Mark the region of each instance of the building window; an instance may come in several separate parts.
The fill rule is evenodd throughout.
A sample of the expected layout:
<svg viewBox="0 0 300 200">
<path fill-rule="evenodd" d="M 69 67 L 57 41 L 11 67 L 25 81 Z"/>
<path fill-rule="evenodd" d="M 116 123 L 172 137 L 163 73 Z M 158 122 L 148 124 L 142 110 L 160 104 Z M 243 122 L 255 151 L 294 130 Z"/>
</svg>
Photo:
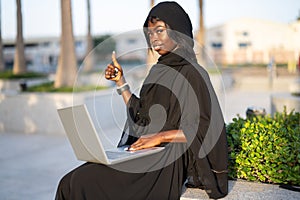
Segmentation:
<svg viewBox="0 0 300 200">
<path fill-rule="evenodd" d="M 50 42 L 43 42 L 42 45 L 44 47 L 49 47 L 50 46 Z"/>
<path fill-rule="evenodd" d="M 128 39 L 127 42 L 129 44 L 134 44 L 138 41 L 135 39 Z"/>
<path fill-rule="evenodd" d="M 212 42 L 211 45 L 212 47 L 218 49 L 222 48 L 222 43 L 220 42 Z"/>
<path fill-rule="evenodd" d="M 241 34 L 244 36 L 248 36 L 249 35 L 247 31 L 245 31 Z"/>
<path fill-rule="evenodd" d="M 76 40 L 75 45 L 77 48 L 81 48 L 83 44 L 83 42 L 81 41 L 77 41 Z"/>
<path fill-rule="evenodd" d="M 246 48 L 252 45 L 250 44 L 252 43 L 247 42 L 242 42 L 238 43 L 239 48 Z"/>
<path fill-rule="evenodd" d="M 249 37 L 249 35 L 250 35 L 248 31 L 236 31 L 235 34 L 237 37 L 243 37 L 241 38 L 245 37 Z"/>
</svg>

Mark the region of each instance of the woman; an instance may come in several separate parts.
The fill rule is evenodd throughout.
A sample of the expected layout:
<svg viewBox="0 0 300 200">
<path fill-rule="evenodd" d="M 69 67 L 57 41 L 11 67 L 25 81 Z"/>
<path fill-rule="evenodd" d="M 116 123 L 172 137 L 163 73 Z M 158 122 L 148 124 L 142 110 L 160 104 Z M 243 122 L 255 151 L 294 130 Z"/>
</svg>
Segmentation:
<svg viewBox="0 0 300 200">
<path fill-rule="evenodd" d="M 166 146 L 165 150 L 157 154 L 111 166 L 91 163 L 87 163 L 70 172 L 60 182 L 55 199 L 121 199 L 141 200 L 168 199 L 172 200 L 180 199 L 183 184 L 188 180 L 187 185 L 204 189 L 211 198 L 220 198 L 227 195 L 227 147 L 225 127 L 221 111 L 217 100 L 206 72 L 197 62 L 193 47 L 194 46 L 191 21 L 181 6 L 174 2 L 162 2 L 152 8 L 144 24 L 144 31 L 149 47 L 157 52 L 160 56 L 157 63 L 151 69 L 141 89 L 139 98 L 130 92 L 130 89 L 124 77 L 122 69 L 113 54 L 112 58 L 113 63 L 108 66 L 105 73 L 106 79 L 115 81 L 118 93 L 122 96 L 127 107 L 127 122 L 119 146 L 130 144 L 129 151 L 135 151 L 156 146 Z"/>
</svg>

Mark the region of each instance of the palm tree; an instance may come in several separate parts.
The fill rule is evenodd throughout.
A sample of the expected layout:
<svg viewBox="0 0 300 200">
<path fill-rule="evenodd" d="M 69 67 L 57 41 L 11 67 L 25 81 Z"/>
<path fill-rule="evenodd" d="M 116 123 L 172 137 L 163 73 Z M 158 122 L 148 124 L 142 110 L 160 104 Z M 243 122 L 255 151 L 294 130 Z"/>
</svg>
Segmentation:
<svg viewBox="0 0 300 200">
<path fill-rule="evenodd" d="M 92 51 L 93 47 L 93 41 L 91 33 L 91 17 L 90 4 L 90 0 L 87 0 L 87 7 L 88 21 L 87 38 L 87 47 L 85 60 L 84 67 L 84 71 L 90 71 L 92 69 L 93 65 L 93 59 L 92 54 L 88 54 Z"/>
<path fill-rule="evenodd" d="M 200 64 L 205 65 L 205 53 L 204 49 L 205 45 L 205 29 L 204 25 L 203 8 L 203 0 L 199 0 L 199 29 L 197 33 L 196 39 L 199 45 L 200 45 L 199 50 L 197 57 Z"/>
<path fill-rule="evenodd" d="M 152 51 L 148 50 L 147 53 L 147 69 L 149 70 L 154 63 L 156 63 L 157 60 L 159 56 L 155 51 Z M 155 2 L 155 0 L 150 0 L 150 9 L 154 6 Z"/>
<path fill-rule="evenodd" d="M 75 53 L 74 39 L 73 32 L 72 23 L 71 0 L 61 0 L 61 21 L 62 19 L 61 27 L 61 31 L 60 52 L 57 70 L 56 73 L 55 81 L 54 86 L 55 88 L 59 88 L 64 86 L 68 86 L 71 87 L 74 83 L 76 77 L 77 69 L 77 61 Z"/>
<path fill-rule="evenodd" d="M 155 0 L 150 0 L 150 4 L 151 8 L 154 6 L 155 2 Z"/>
<path fill-rule="evenodd" d="M 21 74 L 26 72 L 27 71 L 26 67 L 25 58 L 24 47 L 22 23 L 22 15 L 21 4 L 21 0 L 16 0 L 17 8 L 17 32 L 15 52 L 14 62 L 13 69 L 13 74 Z"/>
<path fill-rule="evenodd" d="M 0 71 L 4 71 L 5 69 L 4 63 L 3 50 L 2 36 L 2 32 L 1 29 L 2 31 L 1 24 L 1 16 L 0 18 Z M 0 1 L 0 17 L 1 15 L 1 0 Z"/>
</svg>

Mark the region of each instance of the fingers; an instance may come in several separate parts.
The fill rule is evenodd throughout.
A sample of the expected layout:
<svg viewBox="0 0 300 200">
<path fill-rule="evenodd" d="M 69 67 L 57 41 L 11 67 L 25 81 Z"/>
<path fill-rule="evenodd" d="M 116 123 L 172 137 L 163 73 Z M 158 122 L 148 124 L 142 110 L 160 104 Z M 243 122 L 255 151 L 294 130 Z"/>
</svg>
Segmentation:
<svg viewBox="0 0 300 200">
<path fill-rule="evenodd" d="M 106 69 L 105 72 L 105 78 L 109 80 L 116 81 L 116 82 L 119 81 L 123 74 L 122 68 L 121 67 L 116 58 L 116 55 L 114 50 L 112 53 L 112 64 L 109 64 Z"/>
<path fill-rule="evenodd" d="M 116 54 L 114 50 L 112 53 L 112 62 L 113 66 L 114 66 L 119 70 L 122 72 L 122 69 L 116 58 Z"/>
<path fill-rule="evenodd" d="M 136 148 L 140 146 L 141 142 L 141 139 L 138 139 L 137 141 L 130 146 L 129 150 L 136 150 Z"/>
<path fill-rule="evenodd" d="M 119 64 L 116 59 L 116 54 L 114 50 L 112 53 L 112 59 L 113 65 L 117 67 L 118 65 L 119 67 Z"/>
<path fill-rule="evenodd" d="M 155 147 L 155 146 L 160 144 L 159 140 L 156 139 L 156 137 L 147 137 L 145 138 L 140 138 L 134 143 L 130 146 L 129 151 L 135 151 L 148 148 Z"/>
<path fill-rule="evenodd" d="M 134 151 L 139 150 L 145 148 L 143 146 L 144 144 L 143 139 L 139 138 L 141 139 L 139 139 L 134 143 L 130 146 L 129 150 L 132 151 Z"/>
<path fill-rule="evenodd" d="M 108 65 L 105 71 L 105 78 L 109 80 L 111 80 L 115 78 L 116 76 L 115 71 L 115 67 L 114 66 L 110 64 L 111 65 Z"/>
</svg>

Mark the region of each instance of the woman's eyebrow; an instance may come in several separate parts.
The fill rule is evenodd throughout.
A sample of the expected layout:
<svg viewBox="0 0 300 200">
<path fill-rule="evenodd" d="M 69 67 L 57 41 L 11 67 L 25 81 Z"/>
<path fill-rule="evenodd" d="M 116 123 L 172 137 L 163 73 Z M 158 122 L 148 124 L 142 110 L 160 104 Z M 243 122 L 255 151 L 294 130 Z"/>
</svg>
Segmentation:
<svg viewBox="0 0 300 200">
<path fill-rule="evenodd" d="M 162 25 L 157 25 L 159 26 L 154 27 L 152 30 L 156 31 L 158 28 L 166 28 L 166 27 Z M 148 32 L 152 31 L 151 30 L 151 29 L 148 28 Z"/>
<path fill-rule="evenodd" d="M 162 28 L 166 28 L 166 27 L 162 25 L 159 25 L 157 26 L 153 29 Z"/>
</svg>

